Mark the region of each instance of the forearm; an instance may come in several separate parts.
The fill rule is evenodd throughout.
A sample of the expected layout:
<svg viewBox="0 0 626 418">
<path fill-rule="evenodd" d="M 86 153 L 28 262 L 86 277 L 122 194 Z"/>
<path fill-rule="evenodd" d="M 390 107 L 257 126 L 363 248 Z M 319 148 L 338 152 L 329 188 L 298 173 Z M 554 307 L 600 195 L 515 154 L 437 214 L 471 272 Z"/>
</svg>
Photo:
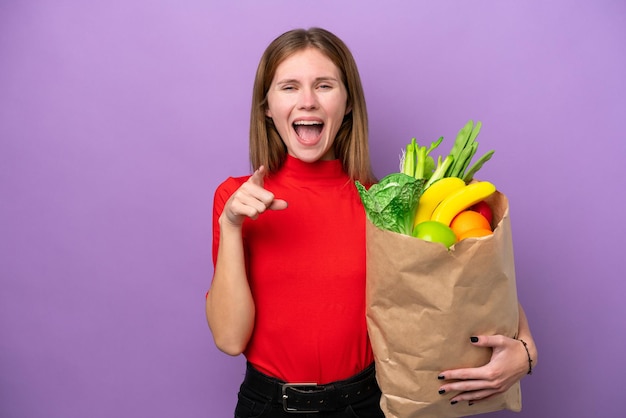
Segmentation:
<svg viewBox="0 0 626 418">
<path fill-rule="evenodd" d="M 245 348 L 251 335 L 254 324 L 254 304 L 246 273 L 243 246 L 240 228 L 225 224 L 220 227 L 220 241 L 215 271 L 211 287 L 206 300 L 206 315 L 216 346 L 222 351 L 231 355 L 239 355 Z"/>
<path fill-rule="evenodd" d="M 524 341 L 527 345 L 528 353 L 532 361 L 532 368 L 536 367 L 538 360 L 538 351 L 534 340 L 531 333 L 529 324 L 524 310 L 521 304 L 519 304 L 519 316 L 518 335 L 518 339 Z"/>
</svg>

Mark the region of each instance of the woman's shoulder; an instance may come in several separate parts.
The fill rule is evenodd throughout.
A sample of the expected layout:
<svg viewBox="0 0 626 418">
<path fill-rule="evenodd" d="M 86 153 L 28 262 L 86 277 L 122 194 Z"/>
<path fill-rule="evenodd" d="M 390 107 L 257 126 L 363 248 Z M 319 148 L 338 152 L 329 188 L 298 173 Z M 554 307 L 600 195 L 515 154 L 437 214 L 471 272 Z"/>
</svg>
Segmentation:
<svg viewBox="0 0 626 418">
<path fill-rule="evenodd" d="M 224 196 L 227 198 L 235 191 L 244 183 L 249 179 L 250 175 L 246 175 L 244 176 L 240 176 L 236 177 L 232 176 L 228 177 L 220 183 L 217 187 L 215 192 L 216 196 Z"/>
<path fill-rule="evenodd" d="M 224 189 L 228 190 L 232 189 L 233 191 L 240 187 L 244 183 L 250 178 L 250 175 L 243 176 L 239 176 L 235 177 L 233 176 L 228 177 L 224 180 L 218 185 L 217 189 Z"/>
<path fill-rule="evenodd" d="M 219 201 L 223 203 L 244 183 L 249 179 L 250 175 L 241 176 L 235 177 L 234 176 L 228 177 L 219 184 L 216 189 L 214 195 L 214 199 L 217 203 Z"/>
</svg>

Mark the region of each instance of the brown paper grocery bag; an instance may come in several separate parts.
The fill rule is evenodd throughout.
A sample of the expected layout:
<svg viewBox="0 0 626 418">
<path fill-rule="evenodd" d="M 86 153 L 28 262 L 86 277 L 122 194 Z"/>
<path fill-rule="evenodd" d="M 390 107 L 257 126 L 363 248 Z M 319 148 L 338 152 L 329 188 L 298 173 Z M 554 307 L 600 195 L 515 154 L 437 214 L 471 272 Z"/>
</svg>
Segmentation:
<svg viewBox="0 0 626 418">
<path fill-rule="evenodd" d="M 515 338 L 518 328 L 518 307 L 511 230 L 507 199 L 502 193 L 497 192 L 488 199 L 494 213 L 494 221 L 497 225 L 492 236 L 463 240 L 448 250 L 442 245 L 380 229 L 367 221 L 367 322 L 375 357 L 378 381 L 382 391 L 381 406 L 387 418 L 452 418 L 506 409 L 521 411 L 521 392 L 519 382 L 506 392 L 470 406 L 466 403 L 451 405 L 449 400 L 455 393 L 437 394 L 442 382 L 436 378 L 442 370 L 485 365 L 489 361 L 492 349 L 472 346 L 469 341 L 471 336 L 500 334 Z"/>
</svg>

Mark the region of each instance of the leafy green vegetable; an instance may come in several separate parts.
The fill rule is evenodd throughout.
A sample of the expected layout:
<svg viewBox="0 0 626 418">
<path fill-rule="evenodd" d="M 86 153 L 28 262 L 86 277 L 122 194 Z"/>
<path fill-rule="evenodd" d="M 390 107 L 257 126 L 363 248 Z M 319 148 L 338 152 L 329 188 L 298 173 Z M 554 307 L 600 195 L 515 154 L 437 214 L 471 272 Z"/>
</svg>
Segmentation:
<svg viewBox="0 0 626 418">
<path fill-rule="evenodd" d="M 454 161 L 453 156 L 449 155 L 442 161 L 441 155 L 438 158 L 438 163 L 436 168 L 426 183 L 423 189 L 427 189 L 431 184 L 440 179 L 444 177 L 446 172 L 451 165 Z"/>
<path fill-rule="evenodd" d="M 384 177 L 377 183 L 366 189 L 360 182 L 356 181 L 356 185 L 369 220 L 379 228 L 407 235 L 411 235 L 419 198 L 424 190 L 425 179 L 418 179 L 403 173 L 393 173 Z"/>
<path fill-rule="evenodd" d="M 406 150 L 401 157 L 400 171 L 405 174 L 416 178 L 417 179 L 424 179 L 428 180 L 432 175 L 435 168 L 435 163 L 433 157 L 429 155 L 433 151 L 440 145 L 443 140 L 442 136 L 436 141 L 432 142 L 429 147 L 417 145 L 415 137 L 406 147 Z"/>
<path fill-rule="evenodd" d="M 415 173 L 416 163 L 416 149 L 417 145 L 414 137 L 411 142 L 407 144 L 406 149 L 401 156 L 400 165 L 400 172 L 410 176 L 414 177 Z"/>
<path fill-rule="evenodd" d="M 459 177 L 468 183 L 472 180 L 475 173 L 481 168 L 484 163 L 490 159 L 494 152 L 493 150 L 489 151 L 485 154 L 468 170 L 469 165 L 477 150 L 478 146 L 476 139 L 480 131 L 482 125 L 479 120 L 476 124 L 470 119 L 463 128 L 458 133 L 449 155 L 455 160 L 448 168 L 443 176 L 446 177 Z"/>
</svg>

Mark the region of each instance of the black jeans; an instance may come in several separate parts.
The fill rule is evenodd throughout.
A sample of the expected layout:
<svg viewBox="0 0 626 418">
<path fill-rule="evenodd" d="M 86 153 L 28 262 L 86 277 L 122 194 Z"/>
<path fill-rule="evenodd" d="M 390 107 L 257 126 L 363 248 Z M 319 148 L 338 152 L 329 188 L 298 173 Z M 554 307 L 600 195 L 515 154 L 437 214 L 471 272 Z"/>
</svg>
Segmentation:
<svg viewBox="0 0 626 418">
<path fill-rule="evenodd" d="M 376 390 L 369 396 L 354 403 L 348 405 L 339 410 L 333 411 L 327 411 L 312 413 L 295 413 L 285 411 L 281 402 L 277 399 L 273 399 L 269 396 L 258 391 L 248 385 L 244 379 L 238 395 L 238 401 L 235 412 L 235 418 L 385 418 L 380 406 L 380 399 L 381 395 L 380 390 L 376 384 Z"/>
</svg>

